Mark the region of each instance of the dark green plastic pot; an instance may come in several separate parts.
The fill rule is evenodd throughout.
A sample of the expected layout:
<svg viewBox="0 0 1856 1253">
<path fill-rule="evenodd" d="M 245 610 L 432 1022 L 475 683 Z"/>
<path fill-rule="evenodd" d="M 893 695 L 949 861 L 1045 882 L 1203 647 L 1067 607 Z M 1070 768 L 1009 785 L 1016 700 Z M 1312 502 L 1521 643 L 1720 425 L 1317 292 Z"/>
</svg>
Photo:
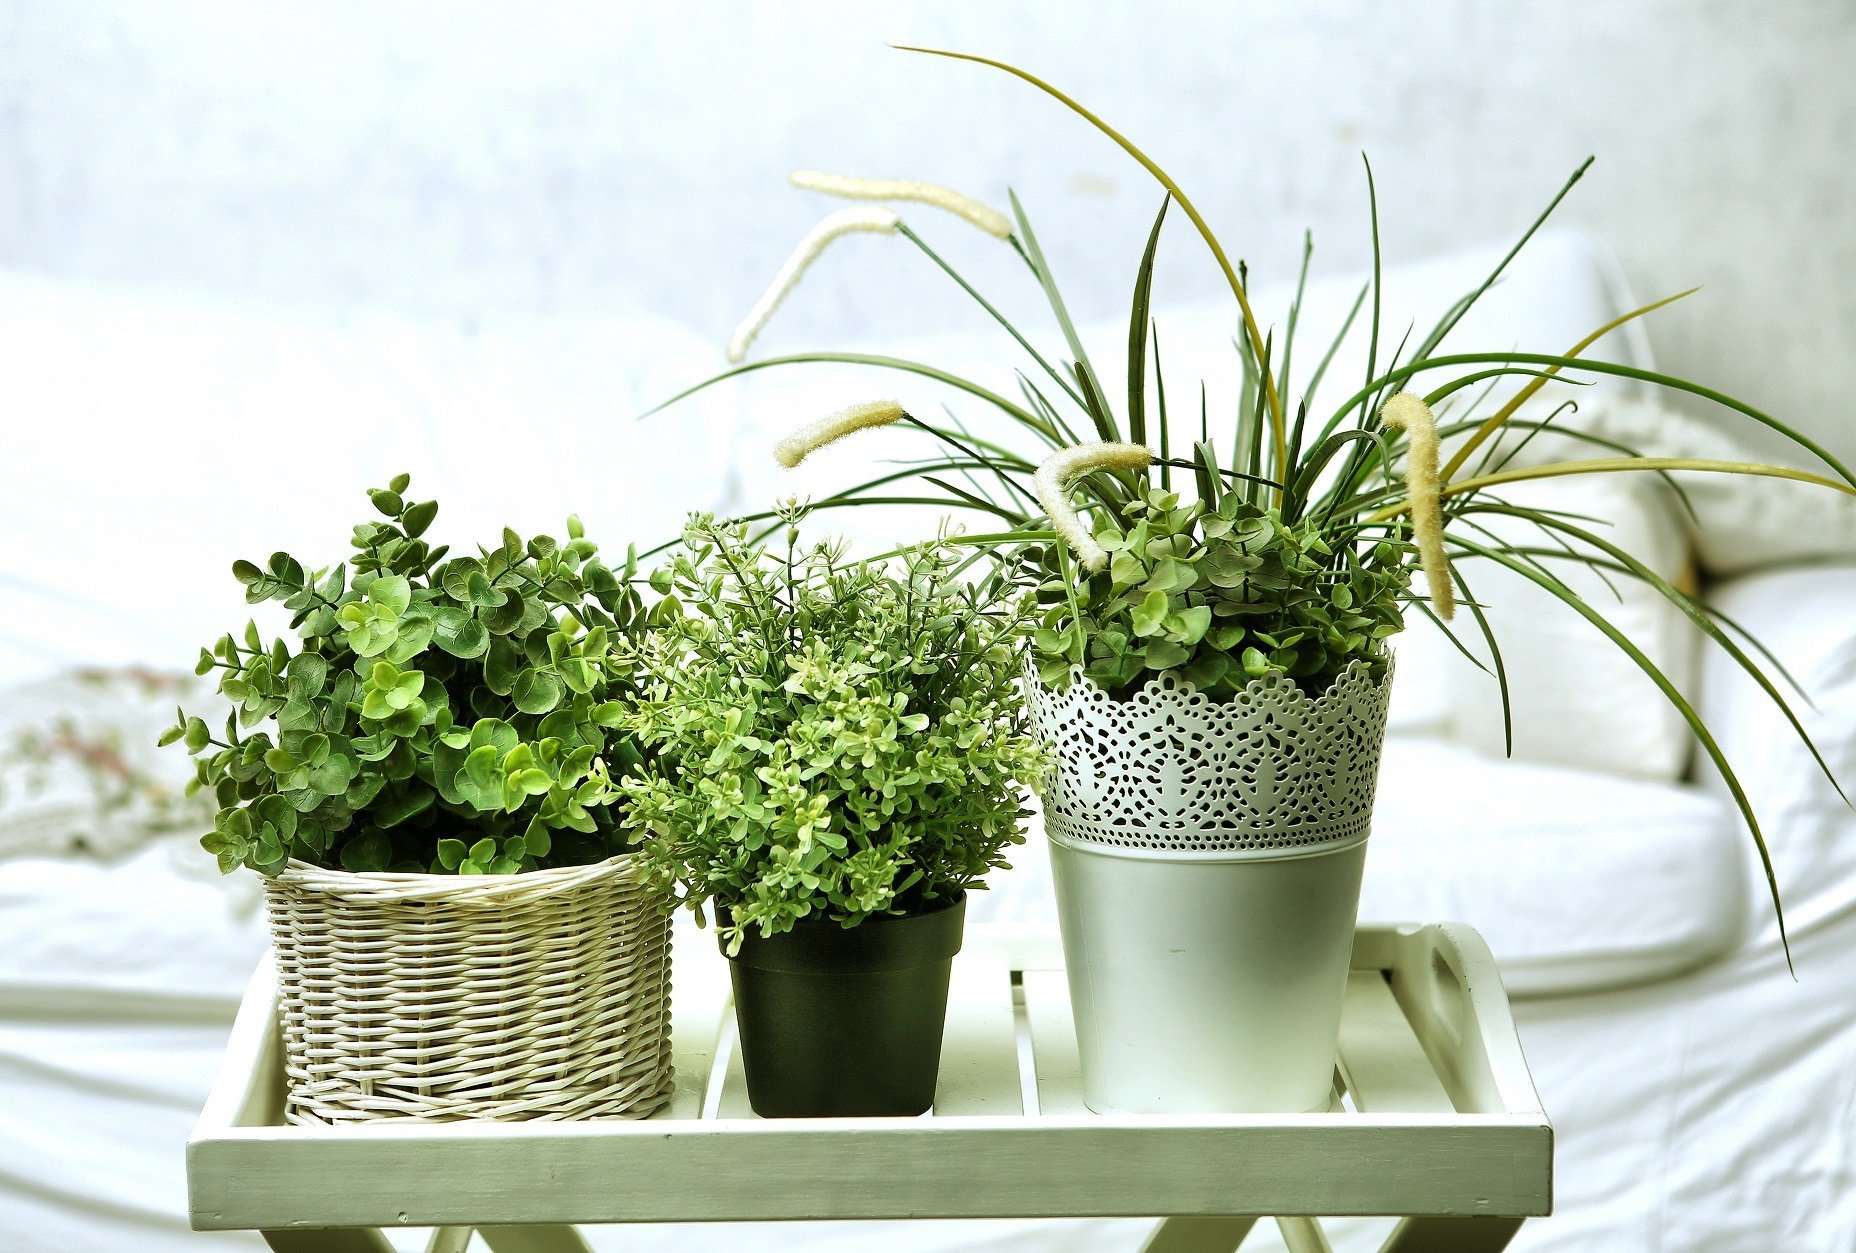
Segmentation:
<svg viewBox="0 0 1856 1253">
<path fill-rule="evenodd" d="M 762 1117 L 914 1116 L 926 1112 L 934 1101 L 952 960 L 962 944 L 965 894 L 946 905 L 918 915 L 872 917 L 848 929 L 832 922 L 801 921 L 790 931 L 765 939 L 752 930 L 730 963 L 745 1076 L 752 1110 Z"/>
</svg>

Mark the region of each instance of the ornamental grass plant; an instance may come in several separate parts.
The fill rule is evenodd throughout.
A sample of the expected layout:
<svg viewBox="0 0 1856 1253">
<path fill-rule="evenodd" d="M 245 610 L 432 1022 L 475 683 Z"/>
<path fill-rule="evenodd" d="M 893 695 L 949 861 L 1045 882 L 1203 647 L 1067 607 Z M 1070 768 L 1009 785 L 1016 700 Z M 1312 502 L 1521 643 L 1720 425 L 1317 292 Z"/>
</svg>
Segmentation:
<svg viewBox="0 0 1856 1253">
<path fill-rule="evenodd" d="M 1265 327 L 1251 306 L 1246 263 L 1234 260 L 1178 182 L 1140 148 L 1076 100 L 1026 71 L 982 56 L 907 48 L 988 66 L 1020 79 L 1072 111 L 1148 171 L 1163 195 L 1135 275 L 1128 322 L 1126 380 L 1105 380 L 1090 360 L 1026 213 L 1014 193 L 1004 240 L 1047 301 L 1060 350 L 1021 330 L 899 215 L 859 219 L 907 241 L 998 324 L 1020 356 L 1017 395 L 1006 395 L 925 361 L 819 350 L 746 361 L 681 394 L 764 368 L 830 361 L 912 374 L 963 394 L 975 416 L 932 422 L 891 403 L 880 410 L 930 441 L 930 453 L 816 502 L 821 509 L 936 501 L 984 523 L 955 541 L 988 552 L 999 572 L 1034 592 L 1040 609 L 1029 636 L 1039 681 L 1059 688 L 1079 677 L 1123 697 L 1172 672 L 1218 700 L 1232 697 L 1251 680 L 1285 675 L 1315 695 L 1353 660 L 1383 669 L 1391 640 L 1414 612 L 1432 620 L 1469 656 L 1462 631 L 1482 639 L 1507 724 L 1507 669 L 1472 582 L 1477 566 L 1501 568 L 1540 587 L 1622 649 L 1680 713 L 1730 790 L 1762 859 L 1777 911 L 1780 897 L 1758 821 L 1731 765 L 1687 697 L 1620 628 L 1562 577 L 1570 565 L 1651 585 L 1760 685 L 1830 776 L 1781 686 L 1792 684 L 1751 638 L 1608 538 L 1601 523 L 1508 500 L 1503 489 L 1529 480 L 1571 474 L 1692 472 L 1788 478 L 1856 495 L 1856 477 L 1826 449 L 1771 415 L 1697 382 L 1588 355 L 1609 333 L 1692 293 L 1685 291 L 1623 314 L 1561 352 L 1514 348 L 1462 352 L 1444 343 L 1591 165 L 1581 165 L 1493 270 L 1428 329 L 1394 336 L 1383 323 L 1378 207 L 1369 163 L 1365 179 L 1374 268 L 1332 343 L 1304 349 L 1295 339 L 1312 248 L 1305 248 L 1285 324 Z M 1571 398 L 1543 413 L 1533 398 L 1603 375 L 1697 398 L 1781 435 L 1822 472 L 1751 462 L 1649 456 L 1566 424 Z M 1155 256 L 1170 215 L 1185 216 L 1235 300 L 1234 366 L 1242 385 L 1235 411 L 1215 415 L 1168 384 L 1150 306 Z M 937 204 L 981 225 L 967 198 L 912 185 L 807 173 L 795 182 L 828 195 Z M 840 230 L 810 236 L 736 334 L 730 355 L 738 360 L 817 254 Z M 1591 449 L 1590 458 L 1538 467 L 1512 464 L 1527 442 L 1549 430 Z M 1367 367 L 1357 380 L 1329 376 L 1339 345 L 1364 322 Z M 802 438 L 780 456 L 790 466 L 827 439 Z"/>
</svg>

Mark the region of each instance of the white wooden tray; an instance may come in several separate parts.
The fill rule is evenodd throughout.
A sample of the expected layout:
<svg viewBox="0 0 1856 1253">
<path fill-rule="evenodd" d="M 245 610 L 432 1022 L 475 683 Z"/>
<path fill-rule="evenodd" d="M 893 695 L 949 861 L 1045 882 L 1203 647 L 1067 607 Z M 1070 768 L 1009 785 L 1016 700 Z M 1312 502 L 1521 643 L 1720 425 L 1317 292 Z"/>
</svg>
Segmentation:
<svg viewBox="0 0 1856 1253">
<path fill-rule="evenodd" d="M 759 1120 L 748 1111 L 723 963 L 707 933 L 679 934 L 674 987 L 676 1095 L 666 1112 L 641 1122 L 391 1124 L 342 1129 L 282 1125 L 283 1072 L 270 965 L 259 968 L 241 1009 L 219 1077 L 187 1146 L 191 1214 L 196 1229 L 262 1229 L 276 1248 L 384 1249 L 374 1232 L 337 1233 L 329 1228 L 478 1227 L 496 1250 L 584 1248 L 564 1224 L 831 1218 L 1173 1216 L 1148 1245 L 1151 1250 L 1234 1248 L 1257 1215 L 1406 1215 L 1387 1249 L 1501 1249 L 1525 1217 L 1551 1211 L 1552 1131 L 1531 1083 L 1496 970 L 1480 937 L 1465 925 L 1361 929 L 1344 1010 L 1334 1112 L 1302 1115 L 1100 1116 L 1085 1109 L 1058 940 L 1049 930 L 972 927 L 955 968 L 936 1108 L 925 1118 Z M 1294 1248 L 1322 1248 L 1317 1224 L 1284 1222 Z M 456 1232 L 434 1238 L 434 1247 L 463 1248 Z"/>
</svg>

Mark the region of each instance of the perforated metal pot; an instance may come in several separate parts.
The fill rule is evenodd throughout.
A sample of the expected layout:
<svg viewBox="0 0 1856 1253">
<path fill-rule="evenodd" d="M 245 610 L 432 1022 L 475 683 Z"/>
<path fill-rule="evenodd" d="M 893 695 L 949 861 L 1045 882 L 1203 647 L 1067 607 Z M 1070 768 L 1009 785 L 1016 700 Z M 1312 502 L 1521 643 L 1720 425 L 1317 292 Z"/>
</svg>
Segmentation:
<svg viewBox="0 0 1856 1253">
<path fill-rule="evenodd" d="M 1061 693 L 1032 683 L 1033 719 L 1059 759 L 1044 805 L 1087 1104 L 1103 1113 L 1302 1112 L 1328 1106 L 1391 677 L 1355 662 L 1316 698 L 1285 680 L 1259 680 L 1228 702 L 1216 702 L 1168 676 L 1121 701 L 1077 676 Z"/>
</svg>

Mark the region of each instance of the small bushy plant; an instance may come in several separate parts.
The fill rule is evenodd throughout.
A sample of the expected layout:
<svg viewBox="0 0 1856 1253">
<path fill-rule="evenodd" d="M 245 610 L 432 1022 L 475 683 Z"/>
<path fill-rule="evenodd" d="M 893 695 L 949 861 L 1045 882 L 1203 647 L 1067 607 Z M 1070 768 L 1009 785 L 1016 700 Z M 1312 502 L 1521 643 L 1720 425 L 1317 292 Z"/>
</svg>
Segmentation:
<svg viewBox="0 0 1856 1253">
<path fill-rule="evenodd" d="M 799 546 L 796 511 L 787 513 L 784 541 L 768 548 L 751 542 L 745 526 L 694 516 L 681 555 L 654 575 L 655 585 L 682 607 L 642 637 L 639 650 L 641 692 L 627 724 L 653 755 L 651 765 L 622 784 L 644 838 L 640 853 L 650 879 L 676 889 L 701 919 L 709 906 L 734 952 L 750 927 L 772 936 L 807 918 L 854 925 L 874 915 L 915 913 L 950 901 L 1003 863 L 1006 848 L 1020 842 L 1026 788 L 1044 764 L 1015 687 L 1022 663 L 1016 644 L 1029 608 L 1023 601 L 965 581 L 950 549 L 934 544 L 882 564 L 850 563 L 839 545 Z"/>
<path fill-rule="evenodd" d="M 291 859 L 354 871 L 502 873 L 599 861 L 626 847 L 617 776 L 643 759 L 624 727 L 633 685 L 618 642 L 645 622 L 648 613 L 629 581 L 599 561 L 577 518 L 568 519 L 566 543 L 505 531 L 500 545 L 460 557 L 425 541 L 438 505 L 406 499 L 407 475 L 369 494 L 381 517 L 354 528 L 350 563 L 313 571 L 281 552 L 262 567 L 242 560 L 232 568 L 250 603 L 282 601 L 296 639 L 265 640 L 255 622 L 200 652 L 198 674 L 218 674 L 218 689 L 235 707 L 217 736 L 202 718 L 181 712 L 161 743 L 183 742 L 196 761 L 194 788 L 211 789 L 220 806 L 214 829 L 201 841 L 226 873 L 241 865 L 272 875 Z"/>
</svg>

